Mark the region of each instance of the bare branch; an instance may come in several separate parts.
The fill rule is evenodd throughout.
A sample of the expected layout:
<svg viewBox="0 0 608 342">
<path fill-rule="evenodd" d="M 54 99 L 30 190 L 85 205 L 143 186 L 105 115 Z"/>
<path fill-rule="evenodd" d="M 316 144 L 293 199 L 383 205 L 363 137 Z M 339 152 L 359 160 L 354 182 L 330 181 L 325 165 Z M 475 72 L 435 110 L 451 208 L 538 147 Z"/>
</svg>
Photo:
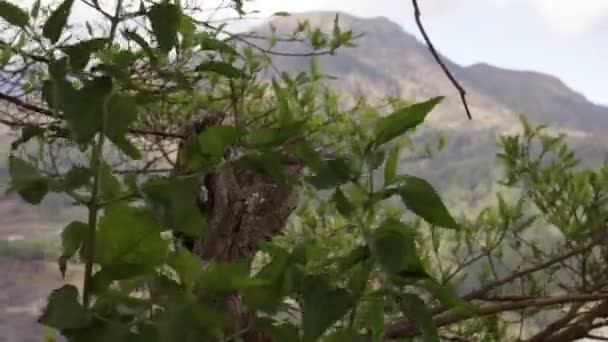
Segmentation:
<svg viewBox="0 0 608 342">
<path fill-rule="evenodd" d="M 412 0 L 413 5 L 415 13 L 415 19 L 418 27 L 431 53 L 448 78 L 454 86 L 458 91 L 460 95 L 462 102 L 466 112 L 469 119 L 473 119 L 470 111 L 466 97 L 466 91 L 455 78 L 449 70 L 439 55 L 431 41 L 422 23 L 421 18 L 421 14 L 417 0 Z"/>
</svg>

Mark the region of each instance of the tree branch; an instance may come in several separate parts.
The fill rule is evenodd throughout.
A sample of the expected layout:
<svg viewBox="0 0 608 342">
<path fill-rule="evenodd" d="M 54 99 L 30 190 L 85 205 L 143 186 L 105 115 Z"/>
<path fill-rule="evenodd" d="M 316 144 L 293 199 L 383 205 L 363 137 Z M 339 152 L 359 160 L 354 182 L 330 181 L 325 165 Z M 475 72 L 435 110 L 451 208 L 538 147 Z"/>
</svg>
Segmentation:
<svg viewBox="0 0 608 342">
<path fill-rule="evenodd" d="M 414 6 L 415 19 L 418 27 L 431 53 L 438 64 L 442 69 L 447 77 L 458 91 L 459 93 L 468 118 L 472 120 L 472 116 L 468 104 L 466 97 L 466 91 L 455 78 L 449 70 L 439 55 L 431 41 L 422 23 L 421 18 L 421 14 L 417 0 L 412 0 L 413 8 Z"/>
<path fill-rule="evenodd" d="M 474 318 L 527 308 L 537 308 L 555 305 L 583 302 L 590 302 L 608 299 L 608 293 L 598 293 L 594 294 L 568 295 L 561 296 L 543 297 L 518 301 L 481 306 L 474 311 L 452 310 L 436 316 L 435 321 L 436 326 L 440 327 Z M 385 339 L 392 339 L 418 336 L 420 333 L 416 325 L 409 321 L 404 321 L 395 323 L 386 327 Z"/>
</svg>

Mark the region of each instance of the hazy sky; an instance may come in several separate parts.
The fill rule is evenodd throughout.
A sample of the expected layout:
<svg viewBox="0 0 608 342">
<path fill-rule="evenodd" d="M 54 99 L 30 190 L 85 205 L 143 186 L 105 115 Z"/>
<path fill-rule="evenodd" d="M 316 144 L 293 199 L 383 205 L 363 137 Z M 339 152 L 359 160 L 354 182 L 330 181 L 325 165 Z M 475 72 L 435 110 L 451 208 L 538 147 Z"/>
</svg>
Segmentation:
<svg viewBox="0 0 608 342">
<path fill-rule="evenodd" d="M 513 69 L 545 72 L 557 76 L 574 89 L 582 93 L 592 101 L 608 105 L 608 0 L 419 0 L 426 28 L 437 47 L 442 53 L 458 63 L 465 65 L 482 62 Z M 414 20 L 411 0 L 248 0 L 248 9 L 259 9 L 263 17 L 278 11 L 295 12 L 313 10 L 329 10 L 344 11 L 362 17 L 385 16 L 402 25 L 406 31 L 419 36 Z M 90 15 L 77 0 L 72 19 L 84 20 Z M 222 0 L 191 0 L 211 7 Z M 34 0 L 8 0 L 25 6 Z M 116 0 L 105 0 L 110 3 Z"/>
<path fill-rule="evenodd" d="M 608 0 L 419 0 L 427 31 L 440 51 L 458 63 L 466 65 L 482 61 L 498 66 L 515 69 L 541 71 L 557 76 L 574 89 L 581 92 L 593 101 L 608 105 Z M 385 16 L 402 25 L 406 31 L 418 35 L 412 13 L 411 0 L 254 0 L 250 8 L 258 8 L 266 15 L 277 11 L 334 10 L 344 11 L 360 16 Z"/>
</svg>

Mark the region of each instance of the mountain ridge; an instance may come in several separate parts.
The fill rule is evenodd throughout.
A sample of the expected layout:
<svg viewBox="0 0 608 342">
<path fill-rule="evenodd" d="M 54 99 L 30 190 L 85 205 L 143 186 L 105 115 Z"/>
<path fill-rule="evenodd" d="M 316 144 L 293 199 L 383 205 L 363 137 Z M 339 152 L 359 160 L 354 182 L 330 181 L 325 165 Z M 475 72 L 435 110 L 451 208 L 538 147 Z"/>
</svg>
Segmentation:
<svg viewBox="0 0 608 342">
<path fill-rule="evenodd" d="M 274 17 L 269 21 L 279 32 L 285 32 L 296 25 L 299 20 L 307 19 L 314 25 L 330 31 L 337 13 L 342 30 L 351 29 L 355 35 L 362 33 L 362 37 L 356 41 L 357 47 L 340 49 L 335 56 L 317 58 L 323 70 L 344 80 L 332 83 L 342 92 L 363 92 L 374 97 L 385 95 L 395 95 L 417 99 L 444 94 L 449 105 L 438 108 L 443 114 L 434 123 L 447 128 L 446 119 L 459 120 L 458 126 L 471 125 L 481 128 L 492 127 L 501 131 L 509 131 L 517 122 L 516 117 L 522 113 L 529 115 L 532 120 L 546 122 L 565 131 L 575 131 L 595 134 L 608 129 L 608 107 L 594 103 L 553 75 L 530 70 L 514 70 L 489 64 L 485 62 L 462 66 L 442 54 L 444 62 L 468 92 L 468 98 L 474 110 L 474 119 L 471 123 L 447 114 L 462 110 L 458 94 L 432 57 L 425 44 L 398 24 L 385 17 L 362 18 L 342 12 L 326 11 L 296 12 L 287 17 Z M 300 71 L 306 69 L 310 58 L 279 57 L 274 61 L 286 71 Z M 372 65 L 386 77 L 382 79 L 366 78 L 364 69 Z M 299 50 L 291 43 L 281 43 L 276 46 L 277 50 Z M 357 82 L 364 86 L 356 87 L 352 70 L 360 68 Z M 261 25 L 256 31 L 267 31 Z"/>
</svg>

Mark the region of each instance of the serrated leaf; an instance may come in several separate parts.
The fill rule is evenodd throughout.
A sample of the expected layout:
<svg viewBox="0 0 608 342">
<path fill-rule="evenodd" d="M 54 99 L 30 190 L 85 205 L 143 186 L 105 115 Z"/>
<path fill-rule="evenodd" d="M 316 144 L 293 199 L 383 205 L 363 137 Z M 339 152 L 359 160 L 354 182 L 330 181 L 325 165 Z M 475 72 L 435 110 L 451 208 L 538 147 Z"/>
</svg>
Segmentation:
<svg viewBox="0 0 608 342">
<path fill-rule="evenodd" d="M 455 221 L 443 203 L 441 199 L 430 184 L 424 180 L 420 178 L 412 176 L 406 176 L 401 179 L 404 180 L 404 184 L 399 187 L 399 193 L 406 207 L 429 223 L 435 225 L 440 226 L 445 228 L 458 229 L 459 225 Z"/>
<path fill-rule="evenodd" d="M 88 228 L 88 224 L 78 221 L 73 221 L 66 226 L 62 231 L 61 235 L 62 245 L 62 253 L 58 261 L 59 267 L 62 275 L 64 278 L 67 267 L 67 261 L 76 254 L 84 243 L 87 236 Z"/>
<path fill-rule="evenodd" d="M 361 246 L 354 249 L 349 253 L 345 256 L 340 258 L 338 261 L 338 268 L 340 274 L 347 271 L 361 263 L 369 259 L 371 255 L 368 246 Z"/>
<path fill-rule="evenodd" d="M 255 275 L 255 279 L 265 284 L 261 286 L 244 291 L 244 301 L 248 307 L 255 308 L 270 313 L 276 312 L 283 300 L 286 272 L 289 265 L 288 261 L 289 255 L 286 251 L 278 250 L 273 253 L 271 262 L 266 265 Z"/>
<path fill-rule="evenodd" d="M 40 323 L 54 328 L 60 330 L 77 329 L 86 326 L 90 321 L 90 317 L 78 301 L 78 289 L 72 285 L 64 285 L 64 286 L 51 292 L 46 306 L 43 313 L 39 319 Z"/>
<path fill-rule="evenodd" d="M 45 23 L 43 27 L 43 33 L 44 37 L 48 38 L 53 44 L 57 42 L 60 37 L 63 30 L 67 23 L 71 10 L 74 0 L 64 0 L 51 14 Z"/>
<path fill-rule="evenodd" d="M 11 143 L 11 149 L 15 150 L 21 145 L 28 142 L 30 140 L 35 137 L 43 137 L 46 130 L 42 127 L 35 125 L 25 125 L 21 130 L 21 137 Z"/>
<path fill-rule="evenodd" d="M 351 213 L 356 210 L 356 207 L 352 205 L 348 199 L 344 194 L 340 188 L 337 188 L 332 197 L 332 199 L 338 211 L 342 216 L 346 217 L 350 217 Z"/>
<path fill-rule="evenodd" d="M 119 181 L 117 177 L 113 174 L 113 170 L 111 166 L 104 161 L 100 161 L 100 179 L 99 183 L 100 189 L 100 199 L 107 201 L 115 200 L 121 193 L 121 186 Z"/>
<path fill-rule="evenodd" d="M 379 146 L 401 135 L 407 131 L 414 128 L 423 122 L 429 112 L 439 103 L 443 100 L 443 97 L 436 97 L 427 101 L 419 103 L 413 105 L 399 110 L 385 117 L 381 118 L 374 128 L 374 145 Z"/>
<path fill-rule="evenodd" d="M 148 43 L 142 36 L 137 33 L 133 31 L 124 30 L 122 33 L 124 37 L 128 39 L 133 41 L 141 47 L 142 49 L 148 56 L 153 62 L 156 61 L 156 57 L 152 49 Z"/>
<path fill-rule="evenodd" d="M 399 145 L 395 144 L 391 149 L 389 153 L 389 156 L 385 164 L 384 171 L 384 185 L 388 185 L 392 183 L 396 176 L 399 157 L 400 149 Z"/>
<path fill-rule="evenodd" d="M 41 2 L 41 0 L 36 0 L 32 6 L 30 13 L 30 16 L 33 18 L 37 18 L 39 13 Z"/>
<path fill-rule="evenodd" d="M 160 49 L 165 52 L 169 52 L 177 43 L 177 34 L 180 26 L 181 12 L 177 6 L 168 2 L 161 2 L 163 3 L 154 4 L 147 13 L 147 15 L 151 23 L 153 32 L 158 42 Z"/>
<path fill-rule="evenodd" d="M 250 288 L 256 288 L 264 283 L 252 278 L 251 279 L 249 266 L 245 260 L 231 263 L 215 262 L 210 263 L 205 271 L 200 276 L 197 283 L 197 290 L 203 295 L 207 295 L 211 296 L 219 294 L 223 294 Z"/>
<path fill-rule="evenodd" d="M 323 159 L 319 152 L 318 152 L 307 142 L 300 142 L 294 146 L 290 146 L 295 155 L 305 163 L 311 170 L 316 171 L 320 169 L 323 163 Z"/>
<path fill-rule="evenodd" d="M 317 173 L 308 179 L 317 189 L 327 189 L 344 184 L 354 179 L 354 173 L 347 159 L 340 158 L 325 160 L 316 172 Z"/>
<path fill-rule="evenodd" d="M 209 35 L 205 34 L 200 37 L 200 42 L 199 46 L 202 51 L 206 51 L 209 50 L 217 52 L 222 52 L 227 53 L 233 55 L 238 55 L 237 51 L 231 46 L 224 41 L 218 39 Z"/>
<path fill-rule="evenodd" d="M 192 288 L 195 284 L 196 281 L 201 275 L 202 270 L 201 265 L 201 259 L 193 254 L 183 247 L 179 246 L 169 259 L 169 265 L 176 270 L 182 284 L 187 288 Z"/>
<path fill-rule="evenodd" d="M 73 138 L 77 143 L 85 145 L 91 142 L 95 135 L 100 131 L 102 123 L 102 117 L 104 102 L 110 94 L 112 87 L 112 78 L 105 77 L 99 77 L 86 81 L 81 89 L 76 89 L 68 82 L 61 80 L 54 81 L 52 86 L 58 93 L 64 112 L 65 118 Z"/>
<path fill-rule="evenodd" d="M 161 237 L 161 230 L 152 213 L 145 209 L 132 207 L 121 203 L 106 208 L 104 214 L 99 223 L 97 256 L 96 261 L 103 267 L 110 267 L 123 264 L 151 266 L 157 266 L 165 262 L 168 251 L 168 242 Z"/>
<path fill-rule="evenodd" d="M 284 127 L 262 128 L 255 131 L 251 132 L 249 142 L 252 146 L 257 147 L 272 147 L 281 145 L 298 134 L 302 125 L 301 123 Z"/>
<path fill-rule="evenodd" d="M 78 189 L 85 186 L 89 184 L 92 176 L 92 172 L 88 168 L 79 166 L 74 166 L 68 171 L 64 177 L 63 184 L 65 190 L 72 191 Z"/>
<path fill-rule="evenodd" d="M 373 233 L 373 249 L 374 255 L 382 268 L 388 273 L 394 276 L 409 278 L 427 278 L 428 276 L 423 267 L 419 256 L 418 255 L 415 240 L 415 232 L 410 227 L 395 219 L 389 218 L 382 223 Z"/>
<path fill-rule="evenodd" d="M 208 61 L 202 63 L 197 66 L 196 70 L 200 72 L 212 72 L 224 76 L 228 78 L 240 78 L 245 75 L 242 70 L 235 67 L 230 63 L 213 61 Z"/>
<path fill-rule="evenodd" d="M 163 230 L 170 229 L 182 232 L 189 236 L 198 237 L 204 233 L 206 226 L 206 220 L 197 205 L 197 198 L 200 185 L 194 178 L 160 178 L 147 181 L 142 187 L 142 192 L 146 201 L 157 217 L 161 225 Z"/>
<path fill-rule="evenodd" d="M 289 183 L 290 179 L 289 175 L 285 174 L 281 161 L 279 152 L 274 151 L 264 151 L 260 152 L 255 152 L 246 154 L 238 159 L 236 163 L 237 166 L 242 169 L 248 169 L 268 176 L 278 183 L 283 184 Z"/>
<path fill-rule="evenodd" d="M 302 324 L 304 335 L 303 341 L 315 341 L 319 337 L 325 333 L 327 329 L 344 316 L 350 309 L 354 303 L 354 299 L 346 290 L 338 288 L 331 287 L 328 281 L 325 277 L 318 276 L 305 279 L 303 285 L 303 301 Z"/>
<path fill-rule="evenodd" d="M 49 191 L 48 180 L 40 174 L 37 169 L 25 161 L 14 156 L 10 156 L 9 159 L 8 171 L 11 178 L 11 191 L 16 191 L 22 199 L 31 204 L 39 204 Z"/>
<path fill-rule="evenodd" d="M 466 313 L 475 314 L 476 309 L 472 304 L 466 301 L 459 296 L 457 292 L 448 285 L 443 285 L 439 283 L 435 280 L 431 278 L 419 282 L 419 285 L 425 289 L 442 303 L 442 304 L 451 309 L 461 310 L 461 311 Z"/>
<path fill-rule="evenodd" d="M 84 69 L 90 60 L 91 54 L 100 50 L 104 47 L 106 43 L 106 39 L 100 38 L 82 41 L 75 44 L 66 46 L 62 49 L 68 56 L 70 60 L 70 63 L 73 69 L 80 70 Z"/>
<path fill-rule="evenodd" d="M 286 127 L 292 124 L 293 120 L 293 115 L 289 107 L 289 104 L 285 93 L 278 83 L 274 78 L 272 84 L 278 103 L 277 107 L 279 116 L 279 127 Z"/>
<path fill-rule="evenodd" d="M 7 2 L 3 0 L 0 0 L 0 18 L 2 18 L 11 24 L 19 27 L 23 27 L 27 25 L 29 21 L 29 15 L 19 7 L 11 3 Z"/>
<path fill-rule="evenodd" d="M 221 125 L 215 125 L 206 129 L 201 133 L 197 137 L 200 149 L 203 154 L 204 155 L 213 161 L 216 162 L 222 159 L 226 150 L 227 149 L 238 142 L 240 136 L 237 128 L 233 126 Z"/>
<path fill-rule="evenodd" d="M 132 97 L 122 94 L 115 94 L 110 100 L 108 106 L 108 117 L 106 120 L 106 126 L 105 135 L 124 153 L 131 158 L 136 160 L 141 158 L 141 154 L 137 146 L 130 142 L 126 136 L 133 122 L 135 122 L 138 116 L 138 107 Z"/>
<path fill-rule="evenodd" d="M 437 328 L 434 322 L 432 313 L 431 313 L 422 299 L 413 294 L 405 294 L 400 296 L 399 301 L 399 306 L 407 318 L 415 323 L 422 334 L 423 341 L 428 342 L 440 342 L 439 338 Z"/>
</svg>

